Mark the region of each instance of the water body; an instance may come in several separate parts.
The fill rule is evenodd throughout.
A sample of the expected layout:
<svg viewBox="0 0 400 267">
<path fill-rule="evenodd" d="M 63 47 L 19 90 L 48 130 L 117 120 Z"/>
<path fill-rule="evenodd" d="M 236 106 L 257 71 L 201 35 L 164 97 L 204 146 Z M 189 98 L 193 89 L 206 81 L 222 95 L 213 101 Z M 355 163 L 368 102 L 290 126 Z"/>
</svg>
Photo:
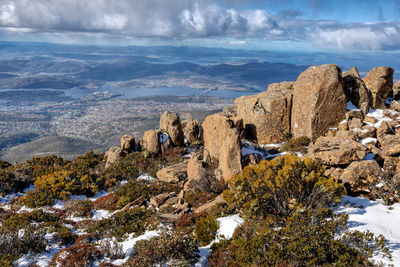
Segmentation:
<svg viewBox="0 0 400 267">
<path fill-rule="evenodd" d="M 10 100 L 16 101 L 15 94 L 18 94 L 18 101 L 33 101 L 36 96 L 40 95 L 39 99 L 43 101 L 46 91 L 50 94 L 55 91 L 54 96 L 58 96 L 57 100 L 48 95 L 54 101 L 60 100 L 64 96 L 71 98 L 80 99 L 91 96 L 97 93 L 108 93 L 113 95 L 117 95 L 117 98 L 124 99 L 129 99 L 141 97 L 170 95 L 177 96 L 186 96 L 197 95 L 214 97 L 225 98 L 236 98 L 241 96 L 250 95 L 258 93 L 257 91 L 239 91 L 215 89 L 207 89 L 209 90 L 190 88 L 191 87 L 174 86 L 150 88 L 136 88 L 118 89 L 108 86 L 103 86 L 102 88 L 90 89 L 75 88 L 62 90 L 54 89 L 0 89 L 0 93 L 12 92 L 12 94 L 2 96 L 6 99 L 0 99 L 0 104 L 5 101 Z"/>
<path fill-rule="evenodd" d="M 210 90 L 205 90 L 179 86 L 158 87 L 152 88 L 136 88 L 118 89 L 108 86 L 103 86 L 102 88 L 90 90 L 91 89 L 84 89 L 76 88 L 65 90 L 64 91 L 66 95 L 75 98 L 81 98 L 89 96 L 96 92 L 107 92 L 111 94 L 122 95 L 118 98 L 125 99 L 130 99 L 140 97 L 163 95 L 185 96 L 196 95 L 208 96 L 226 98 L 235 98 L 246 95 L 251 95 L 257 93 L 253 91 L 237 91 L 216 89 Z"/>
</svg>

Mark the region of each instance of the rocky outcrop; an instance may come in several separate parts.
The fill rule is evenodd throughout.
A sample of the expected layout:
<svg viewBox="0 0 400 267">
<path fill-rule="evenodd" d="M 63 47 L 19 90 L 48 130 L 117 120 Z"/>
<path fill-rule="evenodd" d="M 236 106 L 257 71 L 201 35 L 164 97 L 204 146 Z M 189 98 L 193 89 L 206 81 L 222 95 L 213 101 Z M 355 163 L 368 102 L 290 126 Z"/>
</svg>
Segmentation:
<svg viewBox="0 0 400 267">
<path fill-rule="evenodd" d="M 187 174 L 188 180 L 199 180 L 204 179 L 207 175 L 207 171 L 202 160 L 203 155 L 201 154 L 203 153 L 197 153 L 193 154 L 188 162 L 187 170 Z"/>
<path fill-rule="evenodd" d="M 341 75 L 341 71 L 338 66 L 331 64 L 330 65 L 314 66 L 309 68 L 299 76 L 294 86 L 293 97 L 293 103 L 291 125 L 292 132 L 295 137 L 307 136 L 313 140 L 326 133 L 329 128 L 337 126 L 344 117 L 346 109 L 346 96 L 344 92 Z"/>
<path fill-rule="evenodd" d="M 174 194 L 176 193 L 172 193 L 167 192 L 160 194 L 156 196 L 150 198 L 150 203 L 156 208 L 160 207 L 162 205 L 166 202 L 166 200 L 176 195 Z"/>
<path fill-rule="evenodd" d="M 184 145 L 184 136 L 179 116 L 177 113 L 169 111 L 165 111 L 162 115 L 160 119 L 160 127 L 161 131 L 167 133 L 173 145 L 179 147 Z"/>
<path fill-rule="evenodd" d="M 310 145 L 307 156 L 315 159 L 327 165 L 333 166 L 350 164 L 351 162 L 363 159 L 367 154 L 367 148 L 360 143 L 354 140 L 349 138 L 345 138 L 339 136 L 335 137 L 322 137 L 318 138 L 314 144 Z"/>
<path fill-rule="evenodd" d="M 393 76 L 394 70 L 389 67 L 379 67 L 371 70 L 363 79 L 367 87 L 370 91 L 372 96 L 372 108 L 376 109 L 377 108 L 386 108 L 385 103 L 387 98 L 393 90 Z"/>
<path fill-rule="evenodd" d="M 205 214 L 209 213 L 212 209 L 219 205 L 225 204 L 226 203 L 222 196 L 223 195 L 219 195 L 213 200 L 199 207 L 195 210 L 195 214 L 198 215 Z"/>
<path fill-rule="evenodd" d="M 159 180 L 168 183 L 177 183 L 181 181 L 184 181 L 187 177 L 187 167 L 188 163 L 189 162 L 185 161 L 183 162 L 172 166 L 166 167 L 158 171 L 156 175 Z"/>
<path fill-rule="evenodd" d="M 396 82 L 393 86 L 393 95 L 395 100 L 400 100 L 400 80 Z"/>
<path fill-rule="evenodd" d="M 281 142 L 290 132 L 290 121 L 292 101 L 292 92 L 293 82 L 273 83 L 268 87 L 268 91 L 256 95 L 239 97 L 235 101 L 235 105 L 237 112 L 237 117 L 244 120 L 243 121 L 246 133 L 246 139 L 251 140 L 260 144 L 265 144 Z"/>
<path fill-rule="evenodd" d="M 120 147 L 118 147 L 114 146 L 116 147 L 111 147 L 106 154 L 107 159 L 106 163 L 105 168 L 108 168 L 118 161 L 118 160 L 121 156 L 122 152 Z"/>
<path fill-rule="evenodd" d="M 125 135 L 121 137 L 121 150 L 125 152 L 131 152 L 135 150 L 135 138 L 133 136 L 127 135 Z"/>
<path fill-rule="evenodd" d="M 342 73 L 344 88 L 347 98 L 347 100 L 352 102 L 352 104 L 361 109 L 365 109 L 364 111 L 364 115 L 366 114 L 370 106 L 371 106 L 372 98 L 371 94 L 368 89 L 363 80 L 362 80 L 356 67 L 352 67 L 349 71 Z"/>
<path fill-rule="evenodd" d="M 226 133 L 226 137 L 223 142 L 220 153 L 219 162 L 219 168 L 222 172 L 222 178 L 226 183 L 230 180 L 232 176 L 238 174 L 242 171 L 241 156 L 241 145 L 240 134 L 237 129 L 228 129 Z"/>
<path fill-rule="evenodd" d="M 155 153 L 160 153 L 161 149 L 160 136 L 160 132 L 156 130 L 150 130 L 145 132 L 143 137 L 142 140 L 142 148 L 150 152 Z"/>
<path fill-rule="evenodd" d="M 243 125 L 241 121 L 242 120 L 232 121 L 223 114 L 220 113 L 211 115 L 206 118 L 203 124 L 204 134 L 204 144 L 206 152 L 205 154 L 209 154 L 210 158 L 220 163 L 218 168 L 222 171 L 221 178 L 227 181 L 230 179 L 233 174 L 240 173 L 242 169 L 241 162 L 241 143 L 240 138 L 242 129 L 234 127 L 237 126 Z"/>
<path fill-rule="evenodd" d="M 183 130 L 186 141 L 187 142 L 190 144 L 198 143 L 202 141 L 203 135 L 203 130 L 202 125 L 199 121 L 195 120 L 186 120 L 182 122 L 182 124 Z"/>
<path fill-rule="evenodd" d="M 212 115 L 207 116 L 203 124 L 204 136 L 204 147 L 208 152 L 211 158 L 218 160 L 220 155 L 221 146 L 226 138 L 228 130 L 235 127 L 234 121 L 230 119 L 221 113 L 217 113 Z"/>
<path fill-rule="evenodd" d="M 340 179 L 344 184 L 349 193 L 357 193 L 366 192 L 371 184 L 376 184 L 379 180 L 382 172 L 379 165 L 374 161 L 357 161 L 351 163 L 345 170 L 342 175 Z"/>
</svg>

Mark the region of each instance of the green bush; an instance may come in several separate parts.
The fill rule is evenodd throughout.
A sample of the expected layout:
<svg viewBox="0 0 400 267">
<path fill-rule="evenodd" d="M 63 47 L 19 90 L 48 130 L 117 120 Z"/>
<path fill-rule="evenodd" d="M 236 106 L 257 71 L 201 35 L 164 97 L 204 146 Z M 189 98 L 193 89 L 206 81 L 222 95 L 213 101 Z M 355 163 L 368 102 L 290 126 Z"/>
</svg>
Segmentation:
<svg viewBox="0 0 400 267">
<path fill-rule="evenodd" d="M 84 217 L 89 218 L 93 215 L 92 211 L 93 207 L 93 205 L 92 201 L 91 201 L 87 199 L 83 200 L 71 200 L 66 203 L 65 207 L 67 215 L 71 215 L 77 217 Z"/>
<path fill-rule="evenodd" d="M 13 165 L 9 164 L 11 163 L 2 160 L 0 160 L 0 170 L 5 169 Z"/>
<path fill-rule="evenodd" d="M 57 227 L 55 238 L 55 239 L 60 241 L 65 245 L 69 245 L 74 243 L 77 237 L 77 235 L 73 233 L 71 229 L 63 225 L 59 225 L 59 227 Z"/>
<path fill-rule="evenodd" d="M 305 151 L 305 147 L 309 145 L 311 141 L 308 137 L 302 136 L 304 137 L 292 138 L 290 139 L 285 142 L 281 149 L 281 151 L 292 152 L 300 152 L 304 153 Z"/>
<path fill-rule="evenodd" d="M 87 174 L 80 176 L 76 173 L 71 171 L 61 170 L 53 173 L 41 176 L 37 178 L 35 182 L 35 186 L 36 190 L 50 191 L 56 197 L 60 199 L 67 199 L 71 194 L 91 196 L 95 195 L 98 191 L 98 186 L 91 176 Z"/>
<path fill-rule="evenodd" d="M 24 228 L 31 223 L 35 223 L 37 225 L 41 223 L 51 222 L 55 222 L 59 221 L 59 219 L 55 214 L 47 212 L 40 210 L 35 210 L 31 212 L 15 213 L 14 213 L 5 218 L 1 221 L 3 227 L 9 230 L 13 231 L 17 231 Z"/>
<path fill-rule="evenodd" d="M 206 245 L 210 243 L 211 241 L 215 239 L 216 235 L 217 232 L 219 228 L 219 224 L 215 216 L 208 216 L 207 217 L 203 217 L 197 220 L 196 224 L 195 225 L 195 234 L 196 238 L 200 243 L 202 245 Z"/>
<path fill-rule="evenodd" d="M 134 153 L 128 154 L 123 157 L 119 158 L 118 161 L 108 168 L 106 170 L 104 174 L 100 179 L 106 189 L 116 185 L 121 181 L 126 180 L 136 179 L 139 175 L 139 168 L 137 162 L 140 157 L 140 153 Z"/>
<path fill-rule="evenodd" d="M 142 197 L 146 200 L 147 200 L 151 197 L 152 193 L 150 188 L 148 182 L 144 181 L 130 180 L 127 183 L 121 186 L 116 190 L 116 194 L 119 198 L 118 202 L 117 203 L 117 207 L 121 208 L 140 197 Z"/>
<path fill-rule="evenodd" d="M 45 250 L 47 243 L 44 237 L 45 235 L 45 231 L 39 227 L 30 225 L 25 225 L 24 231 L 19 231 L 15 230 L 2 226 L 0 228 L 0 266 L 13 266 L 12 262 L 19 258 L 24 254 L 31 253 L 37 254 Z"/>
<path fill-rule="evenodd" d="M 374 252 L 380 252 L 389 257 L 388 250 L 385 246 L 386 241 L 383 236 L 375 237 L 371 232 L 348 231 L 346 227 L 349 215 L 336 215 L 329 209 L 320 208 L 316 210 L 312 209 L 302 213 L 297 213 L 287 218 L 283 226 L 276 221 L 269 223 L 265 221 L 248 221 L 236 230 L 231 241 L 225 241 L 213 246 L 213 251 L 210 256 L 210 267 L 222 262 L 232 262 L 239 266 L 332 266 L 372 266 L 368 259 L 372 257 Z"/>
<path fill-rule="evenodd" d="M 25 163 L 15 164 L 17 165 L 11 165 L 5 162 L 0 163 L 4 167 L 9 166 L 6 168 L 0 167 L 0 192 L 9 192 L 13 191 L 20 192 L 34 183 L 37 176 L 39 176 L 52 173 L 59 169 L 67 163 L 61 158 L 51 155 L 52 156 L 39 157 L 35 157 L 29 160 Z"/>
<path fill-rule="evenodd" d="M 35 177 L 51 173 L 55 171 L 68 163 L 68 161 L 64 161 L 61 157 L 58 157 L 54 155 L 48 155 L 50 156 L 37 157 L 27 160 L 25 165 L 33 168 L 32 177 Z"/>
<path fill-rule="evenodd" d="M 198 244 L 194 238 L 184 233 L 177 231 L 170 232 L 168 231 L 163 231 L 160 235 L 147 240 L 138 241 L 134 247 L 134 253 L 125 265 L 128 267 L 144 266 L 142 267 L 161 266 L 167 265 L 170 266 L 192 266 L 198 261 L 199 253 Z"/>
<path fill-rule="evenodd" d="M 14 191 L 21 191 L 25 188 L 29 186 L 25 183 L 18 182 L 13 172 L 11 171 L 7 168 L 8 169 L 4 169 L 0 170 L 0 192 L 4 193 L 8 193 Z"/>
<path fill-rule="evenodd" d="M 53 205 L 55 200 L 55 196 L 53 194 L 50 190 L 31 190 L 26 193 L 26 195 L 21 198 L 21 201 L 26 207 L 31 208 L 37 208 L 49 205 Z"/>
<path fill-rule="evenodd" d="M 151 221 L 150 223 L 152 212 L 149 210 L 137 207 L 135 207 L 125 211 L 121 211 L 116 213 L 112 215 L 112 217 L 100 220 L 93 224 L 88 227 L 88 232 L 93 234 L 100 239 L 106 237 L 114 237 L 120 241 L 126 238 L 129 234 L 133 233 L 135 237 L 138 236 L 146 231 L 150 227 Z"/>
<path fill-rule="evenodd" d="M 242 173 L 235 176 L 229 181 L 229 189 L 224 191 L 224 198 L 230 206 L 238 210 L 243 216 L 248 218 L 257 217 L 265 218 L 269 216 L 284 218 L 293 214 L 294 212 L 327 205 L 332 202 L 339 202 L 343 196 L 344 192 L 343 186 L 331 178 L 324 176 L 324 168 L 314 160 L 310 159 L 303 159 L 290 155 L 282 156 L 270 161 L 264 161 L 254 166 L 245 167 Z"/>
<path fill-rule="evenodd" d="M 87 174 L 92 175 L 94 175 L 95 171 L 95 169 L 104 159 L 104 155 L 102 154 L 96 154 L 92 151 L 91 151 L 81 156 L 79 156 L 73 161 L 63 167 L 63 169 L 73 172 L 78 176 L 83 176 Z"/>
</svg>

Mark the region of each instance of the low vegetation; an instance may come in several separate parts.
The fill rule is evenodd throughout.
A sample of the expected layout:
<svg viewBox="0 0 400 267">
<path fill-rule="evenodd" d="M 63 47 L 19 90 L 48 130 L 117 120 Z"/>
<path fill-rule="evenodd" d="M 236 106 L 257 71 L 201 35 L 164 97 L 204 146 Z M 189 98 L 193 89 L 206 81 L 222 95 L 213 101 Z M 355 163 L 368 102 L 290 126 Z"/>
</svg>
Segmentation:
<svg viewBox="0 0 400 267">
<path fill-rule="evenodd" d="M 344 215 L 335 215 L 330 209 L 318 208 L 294 214 L 286 218 L 284 224 L 276 221 L 262 221 L 249 220 L 235 231 L 233 238 L 213 245 L 213 251 L 209 258 L 210 266 L 333 266 L 373 266 L 369 260 L 372 256 L 373 252 L 378 251 L 389 257 L 388 250 L 385 246 L 386 241 L 383 236 L 375 237 L 371 232 L 348 231 L 346 227 L 348 216 Z"/>
<path fill-rule="evenodd" d="M 195 225 L 195 234 L 196 238 L 200 243 L 202 245 L 206 245 L 208 244 L 215 239 L 217 231 L 218 231 L 219 227 L 218 221 L 217 221 L 216 217 L 212 216 L 207 216 L 198 219 Z"/>
<path fill-rule="evenodd" d="M 344 187 L 332 178 L 324 175 L 325 169 L 316 161 L 288 155 L 247 167 L 242 172 L 231 179 L 227 187 L 213 177 L 191 183 L 191 190 L 186 190 L 182 200 L 193 210 L 187 210 L 171 223 L 162 216 L 175 210 L 169 206 L 155 210 L 150 204 L 151 198 L 167 192 L 176 199 L 184 185 L 180 183 L 166 183 L 156 180 L 137 179 L 142 174 L 149 173 L 153 175 L 162 167 L 182 161 L 178 151 L 171 151 L 162 156 L 135 152 L 124 155 L 112 167 L 105 169 L 104 155 L 90 152 L 70 162 L 54 156 L 33 158 L 25 163 L 13 165 L 0 161 L 0 187 L 3 194 L 12 193 L 17 197 L 9 201 L 7 210 L 0 208 L 0 266 L 10 266 L 24 255 L 33 255 L 41 253 L 55 244 L 63 247 L 53 257 L 50 264 L 64 266 L 110 266 L 112 261 L 126 257 L 120 242 L 135 238 L 150 230 L 157 230 L 158 235 L 148 240 L 137 241 L 133 248 L 133 253 L 124 266 L 152 266 L 156 265 L 191 266 L 199 260 L 199 246 L 212 245 L 209 266 L 307 266 L 330 265 L 342 266 L 371 265 L 372 254 L 380 252 L 389 257 L 383 236 L 375 236 L 369 232 L 350 231 L 346 228 L 348 217 L 334 213 L 330 208 L 344 196 Z M 213 244 L 220 226 L 216 218 L 239 213 L 245 222 L 235 231 L 232 239 L 223 239 Z M 191 212 L 196 208 L 213 199 L 222 193 L 226 203 L 221 203 L 199 214 Z M 84 197 L 93 197 L 99 192 L 104 195 L 93 200 Z M 20 193 L 33 184 L 35 189 Z M 287 143 L 289 147 L 295 151 L 297 146 Z"/>
<path fill-rule="evenodd" d="M 340 201 L 344 194 L 343 186 L 337 182 L 332 178 L 324 176 L 324 168 L 314 160 L 310 159 L 304 159 L 291 155 L 279 157 L 270 161 L 264 161 L 254 166 L 249 166 L 244 169 L 243 172 L 233 177 L 229 183 L 229 189 L 224 192 L 224 198 L 228 204 L 238 210 L 243 217 L 250 218 L 265 218 L 273 216 L 283 218 L 290 216 L 296 212 L 321 207 L 327 207 L 330 203 Z"/>
<path fill-rule="evenodd" d="M 151 238 L 150 240 L 138 241 L 134 247 L 134 253 L 132 257 L 125 266 L 130 267 L 134 267 L 138 266 L 149 267 L 157 265 L 162 266 L 166 264 L 170 266 L 190 266 L 195 264 L 199 257 L 199 251 L 197 242 L 193 237 L 183 232 L 177 231 L 164 231 L 159 236 Z"/>
<path fill-rule="evenodd" d="M 303 136 L 304 137 L 290 138 L 284 143 L 284 144 L 281 149 L 281 151 L 290 152 L 298 152 L 305 153 L 305 148 L 310 144 L 311 140 L 307 137 Z"/>
</svg>

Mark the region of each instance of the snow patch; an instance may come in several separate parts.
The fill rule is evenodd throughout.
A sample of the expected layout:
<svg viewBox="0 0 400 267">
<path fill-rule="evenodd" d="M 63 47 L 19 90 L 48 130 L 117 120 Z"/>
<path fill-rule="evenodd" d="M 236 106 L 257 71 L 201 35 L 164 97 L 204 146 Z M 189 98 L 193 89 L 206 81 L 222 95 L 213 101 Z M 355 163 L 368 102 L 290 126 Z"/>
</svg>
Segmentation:
<svg viewBox="0 0 400 267">
<path fill-rule="evenodd" d="M 134 238 L 132 233 L 124 242 L 121 242 L 118 244 L 122 245 L 123 252 L 125 253 L 125 258 L 123 259 L 119 259 L 112 262 L 112 264 L 120 266 L 127 262 L 129 258 L 133 253 L 133 247 L 136 243 L 137 242 L 141 240 L 147 240 L 151 239 L 151 238 L 159 235 L 158 231 L 148 231 L 144 233 L 144 234 Z"/>
<path fill-rule="evenodd" d="M 168 140 L 169 136 L 167 133 L 162 133 L 160 136 L 160 142 L 161 144 L 165 144 Z"/>
<path fill-rule="evenodd" d="M 382 109 L 371 109 L 367 115 L 366 116 L 374 118 L 379 121 L 374 124 L 372 124 L 375 128 L 379 128 L 381 126 L 382 122 L 387 121 L 392 121 L 392 119 L 384 115 L 384 110 Z"/>
<path fill-rule="evenodd" d="M 142 180 L 147 181 L 152 181 L 156 180 L 155 178 L 147 174 L 144 174 L 140 175 L 137 179 L 138 181 Z"/>
<path fill-rule="evenodd" d="M 238 215 L 231 215 L 233 216 L 218 218 L 217 220 L 220 226 L 217 232 L 217 236 L 219 237 L 223 237 L 227 239 L 231 239 L 236 228 L 242 224 L 243 224 L 244 220 Z"/>
<path fill-rule="evenodd" d="M 365 161 L 375 161 L 375 156 L 377 156 L 373 153 L 370 153 L 366 155 L 363 159 Z"/>
<path fill-rule="evenodd" d="M 384 258 L 382 254 L 378 254 L 374 255 L 373 259 L 378 262 L 382 261 L 383 263 L 388 265 L 391 264 L 395 266 L 400 266 L 400 203 L 397 203 L 390 207 L 378 202 L 359 197 L 355 197 L 345 196 L 337 210 L 338 213 L 345 213 L 349 215 L 349 219 L 348 224 L 349 230 L 370 231 L 376 235 L 383 234 L 388 241 L 387 246 L 393 258 L 391 262 L 388 258 Z"/>
<path fill-rule="evenodd" d="M 350 100 L 349 102 L 347 102 L 346 110 L 350 111 L 351 110 L 359 111 L 361 110 L 354 105 L 353 104 Z"/>
<path fill-rule="evenodd" d="M 104 210 L 94 210 L 91 219 L 95 220 L 99 220 L 111 217 L 112 213 L 110 211 Z"/>
</svg>

